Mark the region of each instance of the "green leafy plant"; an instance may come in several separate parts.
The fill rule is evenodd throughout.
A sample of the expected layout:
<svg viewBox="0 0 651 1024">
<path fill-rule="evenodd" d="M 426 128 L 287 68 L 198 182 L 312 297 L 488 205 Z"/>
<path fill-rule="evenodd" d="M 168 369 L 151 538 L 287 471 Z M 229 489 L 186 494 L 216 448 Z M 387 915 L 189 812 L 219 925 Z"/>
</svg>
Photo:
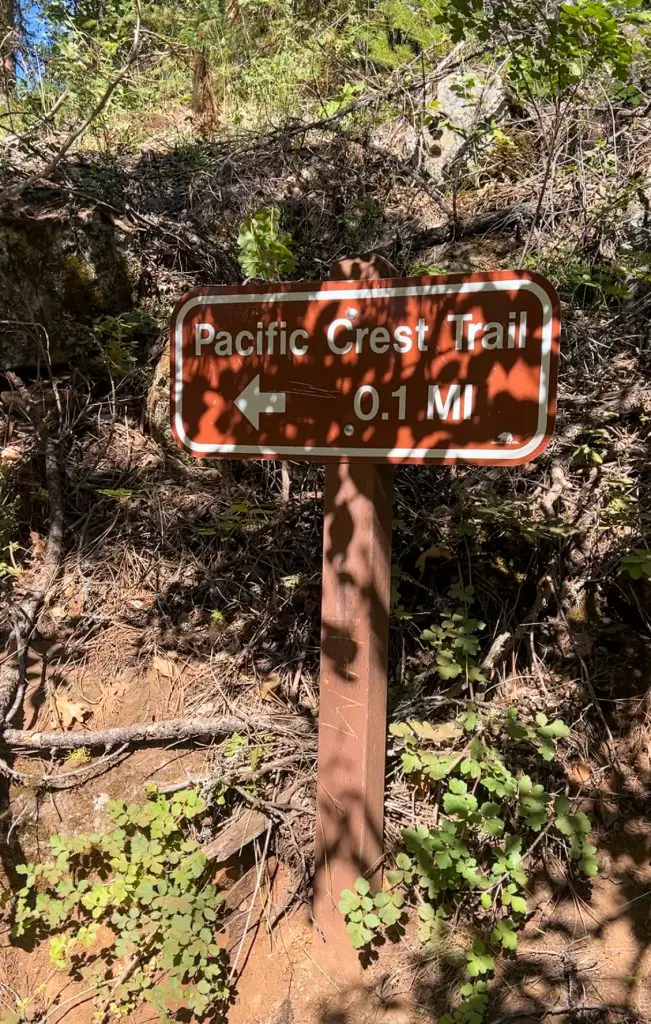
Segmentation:
<svg viewBox="0 0 651 1024">
<path fill-rule="evenodd" d="M 90 332 L 92 340 L 100 352 L 96 361 L 107 368 L 111 375 L 121 380 L 134 371 L 138 362 L 138 346 L 141 339 L 151 334 L 156 327 L 153 317 L 146 310 L 139 309 L 112 316 L 104 316 L 94 320 Z"/>
<path fill-rule="evenodd" d="M 647 580 L 651 579 L 651 551 L 644 549 L 634 549 L 621 560 L 621 568 L 633 579 L 643 579 Z"/>
<path fill-rule="evenodd" d="M 184 1002 L 197 1017 L 217 1008 L 228 996 L 225 953 L 216 942 L 214 935 L 223 895 L 206 881 L 206 858 L 188 832 L 191 821 L 206 812 L 205 802 L 195 790 L 186 790 L 169 798 L 152 791 L 142 807 L 112 800 L 106 807 L 116 827 L 105 835 L 53 836 L 50 841 L 51 860 L 17 866 L 25 881 L 16 898 L 13 937 L 50 935 L 50 958 L 56 967 L 76 966 L 98 990 L 98 996 L 108 990 L 104 1009 L 115 1018 L 130 1015 L 141 1003 L 148 1003 L 162 1021 L 170 1021 L 169 1005 Z M 102 936 L 100 955 L 90 955 L 100 944 L 100 928 L 113 934 L 113 944 L 108 948 Z"/>
<path fill-rule="evenodd" d="M 437 826 L 419 825 L 403 830 L 404 851 L 397 853 L 395 867 L 386 874 L 387 891 L 372 895 L 367 881 L 360 879 L 354 892 L 344 891 L 340 904 L 356 949 L 373 943 L 384 924 L 380 910 L 390 905 L 392 917 L 405 915 L 405 906 L 417 906 L 420 939 L 427 947 L 440 945 L 462 918 L 473 928 L 474 938 L 465 955 L 465 980 L 458 1008 L 443 1018 L 448 1024 L 481 1023 L 488 1001 L 485 979 L 495 968 L 497 954 L 517 949 L 517 933 L 529 912 L 527 850 L 545 833 L 584 877 L 591 878 L 599 871 L 596 847 L 590 842 L 591 824 L 587 814 L 574 808 L 569 797 L 536 779 L 536 771 L 549 774 L 559 743 L 569 737 L 570 729 L 562 720 L 539 713 L 529 720 L 515 709 L 486 708 L 470 701 L 454 720 L 438 723 L 411 721 L 391 724 L 394 752 L 400 755 L 402 770 L 417 783 L 419 794 L 434 790 L 440 816 Z"/>
<path fill-rule="evenodd" d="M 15 554 L 20 549 L 20 545 L 16 542 L 9 542 L 4 548 L 0 548 L 0 552 L 6 552 L 6 558 L 0 557 L 0 579 L 7 577 L 15 577 L 20 575 L 24 570 L 16 563 Z"/>
<path fill-rule="evenodd" d="M 585 432 L 586 440 L 577 446 L 571 458 L 573 459 L 577 458 L 582 461 L 594 465 L 601 465 L 603 462 L 603 450 L 608 440 L 609 436 L 608 431 L 603 428 L 598 428 Z"/>
<path fill-rule="evenodd" d="M 269 516 L 272 509 L 272 505 L 258 504 L 254 505 L 248 498 L 236 501 L 232 501 L 227 509 L 220 513 L 218 517 L 211 523 L 207 525 L 194 527 L 194 533 L 198 536 L 216 536 L 225 541 L 238 531 L 243 531 L 251 528 L 265 521 Z"/>
<path fill-rule="evenodd" d="M 627 493 L 613 493 L 608 502 L 602 510 L 602 517 L 610 523 L 621 525 L 628 525 L 633 520 L 637 513 L 639 505 L 637 497 L 633 494 Z M 623 478 L 626 482 L 619 487 L 633 484 L 632 480 L 627 480 Z"/>
<path fill-rule="evenodd" d="M 120 503 L 128 502 L 130 499 L 134 497 L 136 492 L 132 490 L 124 488 L 102 488 L 96 490 L 96 494 L 110 498 Z"/>
<path fill-rule="evenodd" d="M 502 47 L 507 64 L 507 72 L 515 88 L 530 98 L 561 96 L 589 75 L 602 71 L 620 82 L 625 80 L 633 58 L 633 47 L 626 29 L 627 22 L 633 23 L 635 8 L 641 8 L 641 4 L 632 4 L 624 11 L 609 0 L 580 0 L 574 3 L 559 3 L 550 8 L 545 18 L 540 18 L 537 11 L 521 0 L 495 0 L 489 6 L 478 0 L 444 0 L 437 18 L 449 30 L 454 41 L 472 37 Z"/>
<path fill-rule="evenodd" d="M 292 243 L 291 234 L 280 231 L 280 212 L 276 207 L 262 208 L 242 222 L 237 241 L 239 252 L 239 262 L 247 279 L 258 279 L 270 281 L 277 278 L 291 275 L 296 267 L 296 259 L 291 249 Z"/>
<path fill-rule="evenodd" d="M 479 649 L 479 636 L 485 627 L 485 623 L 469 616 L 469 607 L 474 597 L 474 587 L 457 583 L 449 590 L 449 596 L 458 604 L 442 614 L 440 624 L 432 626 L 421 634 L 422 638 L 435 648 L 437 672 L 442 679 L 447 680 L 456 678 L 463 675 L 468 682 L 480 682 L 484 679 L 476 659 Z"/>
<path fill-rule="evenodd" d="M 446 1014 L 440 1018 L 439 1024 L 480 1024 L 484 1019 L 489 1000 L 486 981 L 482 980 L 466 982 L 460 989 L 461 1002 L 452 1013 Z"/>
<path fill-rule="evenodd" d="M 326 102 L 324 107 L 326 116 L 330 116 L 339 112 L 352 105 L 357 97 L 364 91 L 364 87 L 362 83 L 355 83 L 345 82 L 339 95 Z"/>
<path fill-rule="evenodd" d="M 379 892 L 374 895 L 370 894 L 370 883 L 365 878 L 360 878 L 356 881 L 354 891 L 346 889 L 342 891 L 338 906 L 340 911 L 346 918 L 346 928 L 349 933 L 353 947 L 358 950 L 369 943 L 381 927 L 393 927 L 401 920 L 403 913 L 404 896 L 401 891 Z"/>
</svg>

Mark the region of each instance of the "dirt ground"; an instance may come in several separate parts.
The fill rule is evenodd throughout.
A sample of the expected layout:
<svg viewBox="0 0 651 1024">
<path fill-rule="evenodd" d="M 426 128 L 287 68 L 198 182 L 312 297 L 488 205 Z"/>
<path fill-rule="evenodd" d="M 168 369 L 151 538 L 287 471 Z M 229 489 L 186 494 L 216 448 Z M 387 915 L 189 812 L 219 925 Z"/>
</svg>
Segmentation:
<svg viewBox="0 0 651 1024">
<path fill-rule="evenodd" d="M 602 870 L 592 884 L 577 890 L 553 857 L 540 862 L 530 884 L 532 913 L 523 932 L 517 954 L 502 963 L 492 984 L 492 1020 L 528 1020 L 527 1014 L 552 1010 L 560 1023 L 576 1018 L 558 1011 L 563 1007 L 610 1006 L 611 1017 L 599 1013 L 590 1020 L 651 1020 L 651 827 L 643 815 L 621 814 L 632 798 L 609 790 L 607 775 L 601 781 L 601 798 L 587 803 L 600 824 Z M 232 943 L 227 931 L 220 939 L 237 957 L 237 981 L 228 1024 L 409 1024 L 438 1020 L 457 984 L 444 956 L 424 958 L 413 933 L 382 949 L 378 961 L 365 971 L 358 969 L 352 948 L 344 964 L 331 963 L 311 924 L 309 903 L 297 904 L 269 931 L 267 925 L 297 882 L 291 868 L 281 864 L 271 881 L 266 878 L 251 915 L 256 924 L 242 943 Z M 12 811 L 16 825 L 12 855 L 16 860 L 42 857 L 48 836 L 55 832 L 103 831 L 109 825 L 104 806 L 111 797 L 140 802 L 148 782 L 163 785 L 201 776 L 212 758 L 211 750 L 157 748 L 139 751 L 83 786 L 46 795 L 21 787 L 13 794 Z M 94 675 L 92 662 L 67 674 L 66 702 L 86 707 L 91 724 L 123 724 L 143 715 L 143 706 L 152 719 L 182 712 L 201 676 L 200 667 L 188 660 L 181 670 L 174 659 L 159 659 L 144 674 L 132 668 L 109 679 Z M 93 1024 L 93 1002 L 84 1000 L 84 985 L 51 968 L 45 947 L 30 952 L 10 947 L 5 933 L 0 949 L 0 970 L 5 990 L 30 999 L 31 1021 L 47 1008 L 61 1007 L 60 1019 L 72 1024 Z M 52 727 L 57 712 L 50 697 L 38 704 L 43 672 L 34 666 L 26 707 L 35 725 Z M 243 853 L 238 870 L 218 872 L 217 879 L 228 887 L 256 858 L 251 848 Z M 15 762 L 18 770 L 33 771 L 34 760 L 23 756 Z M 154 1019 L 144 1011 L 134 1016 L 134 1024 Z M 238 908 L 243 915 L 251 909 L 249 895 Z"/>
<path fill-rule="evenodd" d="M 166 477 L 159 447 L 133 424 L 79 445 L 79 460 L 91 459 L 91 486 L 79 497 L 78 530 L 40 621 L 41 639 L 32 647 L 21 727 L 30 730 L 74 731 L 226 713 L 315 716 L 317 697 L 321 496 L 316 475 L 296 476 L 291 504 L 279 503 L 277 470 L 240 467 L 201 474 L 176 466 Z M 621 581 L 605 584 L 596 597 L 609 612 L 589 621 L 588 584 L 573 585 L 536 626 L 538 659 L 514 652 L 490 684 L 505 703 L 564 717 L 575 729 L 561 767 L 564 783 L 594 820 L 601 870 L 592 883 L 577 883 L 544 844 L 530 881 L 529 916 L 516 955 L 502 957 L 490 989 L 490 1023 L 541 1021 L 651 1022 L 651 826 L 648 819 L 651 766 L 648 736 L 651 645 Z M 387 944 L 367 972 L 349 977 L 356 960 L 352 947 L 344 964 L 330 965 L 313 933 L 309 910 L 309 878 L 314 832 L 314 743 L 254 734 L 240 738 L 228 754 L 220 741 L 70 755 L 16 753 L 11 766 L 27 778 L 5 792 L 0 808 L 6 841 L 0 853 L 9 887 L 16 864 L 43 856 L 49 835 L 108 829 L 106 802 L 113 797 L 142 803 L 148 784 L 182 786 L 226 771 L 245 772 L 253 757 L 279 764 L 257 792 L 271 798 L 282 786 L 296 786 L 297 817 L 273 830 L 268 869 L 258 895 L 235 899 L 231 917 L 255 924 L 242 944 L 233 921 L 217 936 L 237 966 L 233 1002 L 227 1012 L 228 1024 L 408 1024 L 439 1020 L 458 999 L 458 948 L 424 955 L 410 928 L 395 946 Z M 454 473 L 427 483 L 425 474 L 401 477 L 396 553 L 407 580 L 398 596 L 408 612 L 403 633 L 393 628 L 390 701 L 395 709 L 404 698 L 395 680 L 421 672 L 432 684 L 428 653 L 413 637 L 440 613 L 445 590 L 461 573 L 447 546 L 459 542 L 444 516 L 460 498 Z M 9 905 L 0 929 L 0 990 L 3 1012 L 25 1000 L 22 1018 L 8 1024 L 92 1024 L 94 1008 L 84 984 L 51 967 L 45 947 L 27 951 L 11 945 Z M 535 533 L 504 537 L 503 517 L 496 534 L 481 534 L 472 562 L 483 619 L 512 630 L 529 621 L 537 594 L 529 567 L 543 543 Z M 389 769 L 385 844 L 391 853 L 404 826 L 433 811 L 426 801 L 415 802 L 401 772 Z M 260 834 L 216 876 L 228 893 L 260 862 L 265 836 Z M 216 811 L 196 839 L 209 844 L 227 823 L 229 814 L 252 817 L 255 797 L 243 790 L 224 812 Z M 503 496 L 500 515 L 519 521 L 532 508 L 528 529 L 539 528 L 536 482 L 522 476 L 524 498 L 509 511 L 510 494 Z M 597 524 L 593 549 L 604 562 L 618 556 Z M 414 713 L 425 717 L 437 699 L 437 682 Z M 642 581 L 631 596 L 642 608 L 650 593 Z M 470 483 L 476 505 L 484 501 L 484 479 Z M 415 629 L 409 623 L 425 600 L 432 605 Z M 37 565 L 43 540 L 34 533 L 30 558 Z M 121 487 L 130 497 L 102 497 L 108 485 Z M 417 569 L 423 551 L 443 552 Z M 143 1009 L 133 1024 L 147 1024 L 155 1018 Z M 443 478 L 450 489 L 444 506 L 439 487 Z M 290 908 L 268 929 L 290 896 Z"/>
</svg>

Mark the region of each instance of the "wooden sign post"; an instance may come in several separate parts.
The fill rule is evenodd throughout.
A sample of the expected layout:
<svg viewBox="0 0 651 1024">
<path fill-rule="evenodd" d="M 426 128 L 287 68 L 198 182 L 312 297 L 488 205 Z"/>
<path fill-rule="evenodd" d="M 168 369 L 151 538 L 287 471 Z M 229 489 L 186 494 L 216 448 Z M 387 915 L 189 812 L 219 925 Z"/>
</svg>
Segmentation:
<svg viewBox="0 0 651 1024">
<path fill-rule="evenodd" d="M 383 830 L 390 583 L 393 466 L 341 462 L 326 467 L 322 593 L 321 651 L 314 914 L 321 936 L 340 953 L 351 948 L 344 921 L 336 906 L 343 888 L 353 888 L 356 879 L 372 870 L 380 878 Z"/>
<path fill-rule="evenodd" d="M 344 970 L 356 963 L 337 905 L 342 888 L 352 887 L 359 874 L 381 876 L 390 578 L 392 472 L 394 463 L 465 463 L 512 466 L 530 461 L 545 448 L 553 430 L 560 316 L 557 296 L 549 283 L 531 272 L 502 272 L 402 280 L 351 280 L 202 289 L 185 295 L 177 305 L 171 325 L 171 411 L 173 432 L 181 448 L 198 458 L 289 458 L 326 463 L 314 919 L 319 933 Z"/>
</svg>

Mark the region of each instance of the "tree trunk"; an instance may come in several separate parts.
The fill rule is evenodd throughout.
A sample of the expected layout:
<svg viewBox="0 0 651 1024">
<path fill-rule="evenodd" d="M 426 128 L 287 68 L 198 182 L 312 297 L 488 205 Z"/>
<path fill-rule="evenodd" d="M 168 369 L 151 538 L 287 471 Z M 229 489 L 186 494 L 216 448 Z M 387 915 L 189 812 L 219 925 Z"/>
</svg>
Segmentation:
<svg viewBox="0 0 651 1024">
<path fill-rule="evenodd" d="M 16 0 L 0 0 L 0 83 L 5 96 L 9 97 L 14 92 L 16 84 L 16 19 L 17 15 Z"/>
<path fill-rule="evenodd" d="M 207 129 L 214 129 L 216 120 L 217 107 L 213 89 L 211 70 L 204 54 L 195 50 L 193 63 L 192 109 Z"/>
</svg>

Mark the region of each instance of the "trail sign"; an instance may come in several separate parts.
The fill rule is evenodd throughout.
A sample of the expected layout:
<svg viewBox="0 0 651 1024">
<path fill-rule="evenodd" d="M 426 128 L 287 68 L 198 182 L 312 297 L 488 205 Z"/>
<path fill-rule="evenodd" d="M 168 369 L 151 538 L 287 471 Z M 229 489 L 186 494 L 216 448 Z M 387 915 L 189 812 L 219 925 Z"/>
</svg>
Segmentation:
<svg viewBox="0 0 651 1024">
<path fill-rule="evenodd" d="M 200 289 L 185 295 L 177 305 L 171 326 L 172 424 L 177 443 L 193 456 L 302 459 L 324 462 L 334 458 L 377 462 L 517 464 L 531 460 L 545 447 L 553 431 L 559 327 L 559 302 L 551 285 L 538 275 L 521 270 L 459 276 L 365 281 L 333 281 Z"/>
<path fill-rule="evenodd" d="M 180 446 L 196 457 L 286 458 L 325 462 L 323 567 L 314 904 L 315 931 L 340 974 L 355 974 L 356 963 L 338 903 L 343 888 L 352 888 L 361 873 L 379 885 L 383 843 L 387 677 L 391 579 L 392 462 L 514 464 L 530 461 L 546 446 L 554 425 L 560 306 L 552 286 L 538 275 L 522 271 L 408 279 L 376 279 L 378 258 L 342 261 L 332 274 L 348 277 L 353 264 L 364 280 L 332 280 L 321 283 L 209 288 L 188 293 L 178 302 L 171 325 L 171 407 L 173 431 Z"/>
</svg>

